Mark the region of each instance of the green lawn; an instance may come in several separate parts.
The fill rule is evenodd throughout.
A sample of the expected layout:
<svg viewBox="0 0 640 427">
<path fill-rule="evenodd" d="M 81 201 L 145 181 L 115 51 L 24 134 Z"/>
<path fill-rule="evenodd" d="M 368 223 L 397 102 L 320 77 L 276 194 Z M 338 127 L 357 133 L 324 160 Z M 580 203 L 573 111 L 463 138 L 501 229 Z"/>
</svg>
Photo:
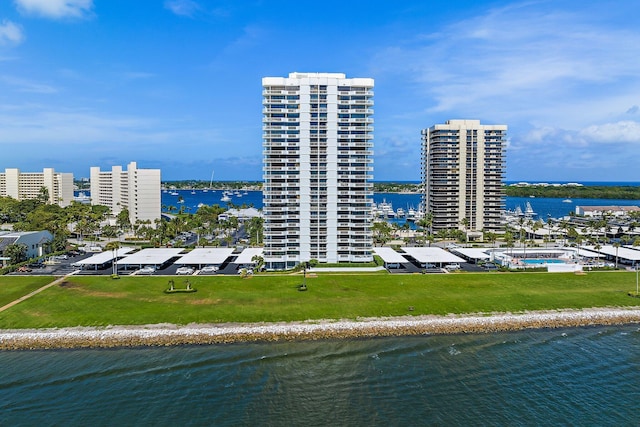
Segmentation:
<svg viewBox="0 0 640 427">
<path fill-rule="evenodd" d="M 18 299 L 23 296 L 49 283 L 54 280 L 52 277 L 44 276 L 27 276 L 23 277 L 13 276 L 0 276 L 0 307 Z M 2 323 L 0 323 L 0 328 L 3 328 Z"/>
<path fill-rule="evenodd" d="M 591 272 L 585 275 L 564 273 L 494 273 L 426 275 L 352 274 L 329 274 L 307 279 L 308 291 L 301 292 L 296 289 L 302 281 L 302 276 L 280 275 L 258 275 L 248 279 L 228 276 L 190 277 L 190 282 L 197 292 L 165 294 L 169 277 L 123 277 L 117 281 L 106 277 L 70 277 L 67 282 L 48 289 L 0 314 L 0 328 L 26 328 L 171 323 L 270 322 L 315 319 L 349 319 L 365 317 L 460 313 L 520 312 L 530 310 L 640 305 L 640 300 L 627 296 L 628 291 L 635 291 L 635 272 Z M 30 277 L 6 279 L 0 276 L 0 302 L 14 299 L 49 281 Z M 173 278 L 177 287 L 183 287 L 184 277 Z"/>
</svg>

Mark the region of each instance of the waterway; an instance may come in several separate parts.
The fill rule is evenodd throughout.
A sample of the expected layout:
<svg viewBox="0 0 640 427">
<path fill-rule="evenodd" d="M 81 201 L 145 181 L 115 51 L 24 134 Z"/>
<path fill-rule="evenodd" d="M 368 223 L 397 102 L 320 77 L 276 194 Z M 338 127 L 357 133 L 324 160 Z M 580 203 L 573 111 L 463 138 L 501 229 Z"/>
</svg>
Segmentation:
<svg viewBox="0 0 640 427">
<path fill-rule="evenodd" d="M 534 219 L 561 218 L 575 212 L 576 206 L 600 206 L 604 205 L 629 206 L 640 206 L 640 200 L 605 199 L 573 199 L 569 202 L 556 198 L 538 198 L 506 197 L 506 210 L 514 210 L 519 207 L 524 211 L 528 202 L 536 214 Z M 230 203 L 237 206 L 252 206 L 258 209 L 262 208 L 262 191 L 248 191 L 240 196 L 232 195 L 230 202 L 222 202 L 222 190 L 204 192 L 200 190 L 176 190 L 177 195 L 172 195 L 168 192 L 162 194 L 162 205 L 166 207 L 172 206 L 178 209 L 182 204 L 187 212 L 196 212 L 200 203 L 209 205 L 216 204 L 223 206 L 230 206 Z M 417 209 L 421 201 L 421 195 L 413 193 L 374 193 L 373 200 L 377 205 L 383 202 L 391 203 L 394 209 L 402 208 L 406 211 L 411 208 Z"/>
<path fill-rule="evenodd" d="M 0 352 L 0 391 L 0 425 L 12 426 L 215 425 L 327 426 L 466 425 L 484 426 L 513 425 L 637 426 L 640 397 L 640 330 L 637 324 L 628 326 L 535 330 L 504 333 L 301 342 L 237 344 L 187 347 Z"/>
</svg>

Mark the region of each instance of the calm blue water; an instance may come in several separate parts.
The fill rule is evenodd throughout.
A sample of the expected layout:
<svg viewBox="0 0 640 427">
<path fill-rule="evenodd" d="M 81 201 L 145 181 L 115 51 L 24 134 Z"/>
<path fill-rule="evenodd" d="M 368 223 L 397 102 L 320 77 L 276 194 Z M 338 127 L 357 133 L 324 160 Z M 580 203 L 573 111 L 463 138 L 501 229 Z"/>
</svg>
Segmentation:
<svg viewBox="0 0 640 427">
<path fill-rule="evenodd" d="M 596 205 L 607 205 L 640 206 L 640 200 L 632 200 L 572 199 L 571 203 L 565 203 L 562 199 L 554 198 L 538 198 L 506 197 L 506 206 L 507 210 L 515 210 L 518 205 L 524 212 L 526 203 L 530 203 L 537 215 L 533 218 L 541 218 L 545 221 L 548 216 L 555 218 L 560 218 L 574 212 L 577 205 L 591 206 Z M 162 193 L 162 205 L 179 208 L 183 204 L 188 212 L 195 212 L 199 203 L 203 203 L 208 205 L 215 204 L 222 206 L 228 205 L 221 201 L 222 193 L 221 191 L 203 193 L 202 191 L 197 191 L 193 194 L 187 190 L 178 190 L 179 196 L 173 196 L 168 193 Z M 406 212 L 410 207 L 418 208 L 422 197 L 417 194 L 375 193 L 373 199 L 376 204 L 385 201 L 392 204 L 394 209 L 403 208 Z M 241 197 L 233 196 L 231 202 L 235 205 L 244 205 L 262 208 L 262 191 L 250 191 Z M 178 203 L 179 197 L 183 197 L 184 203 Z"/>
<path fill-rule="evenodd" d="M 640 398 L 640 328 L 634 326 L 525 331 L 510 333 L 263 344 L 246 344 L 138 349 L 1 352 L 0 401 L 0 425 L 76 426 L 129 425 L 161 425 L 384 426 L 407 425 L 485 426 L 508 425 L 638 426 Z"/>
<path fill-rule="evenodd" d="M 524 259 L 521 261 L 527 264 L 564 264 L 564 260 L 554 259 Z"/>
</svg>

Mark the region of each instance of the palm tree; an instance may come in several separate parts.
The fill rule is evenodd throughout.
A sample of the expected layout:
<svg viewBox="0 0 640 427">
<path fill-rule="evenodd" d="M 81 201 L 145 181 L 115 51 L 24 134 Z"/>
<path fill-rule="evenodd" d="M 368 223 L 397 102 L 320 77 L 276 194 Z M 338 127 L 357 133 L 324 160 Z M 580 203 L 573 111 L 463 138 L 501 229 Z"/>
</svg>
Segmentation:
<svg viewBox="0 0 640 427">
<path fill-rule="evenodd" d="M 432 239 L 426 239 L 425 234 L 430 237 L 432 235 L 433 215 L 431 212 L 427 212 L 416 224 L 421 228 L 424 240 L 429 240 L 429 247 Z"/>
<path fill-rule="evenodd" d="M 612 243 L 615 248 L 616 252 L 615 265 L 615 269 L 618 269 L 618 251 L 620 246 L 621 246 L 619 242 Z"/>
<path fill-rule="evenodd" d="M 468 240 L 468 236 L 467 231 L 470 224 L 470 222 L 468 218 L 466 217 L 461 220 L 460 221 L 461 226 L 462 225 L 464 233 L 464 239 L 466 243 Z"/>
<path fill-rule="evenodd" d="M 117 251 L 120 247 L 120 242 L 118 241 L 112 241 L 108 243 L 107 243 L 105 247 L 106 250 L 110 250 L 112 251 L 113 259 L 112 263 L 113 267 L 112 272 L 115 275 L 117 275 L 118 268 L 117 267 Z"/>
</svg>

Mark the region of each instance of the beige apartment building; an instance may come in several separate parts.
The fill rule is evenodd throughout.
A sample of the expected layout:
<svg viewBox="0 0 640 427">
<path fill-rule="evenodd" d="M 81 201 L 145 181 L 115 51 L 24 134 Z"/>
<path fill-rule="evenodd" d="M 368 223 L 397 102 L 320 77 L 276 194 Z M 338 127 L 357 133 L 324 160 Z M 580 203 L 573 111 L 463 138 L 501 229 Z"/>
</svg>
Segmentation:
<svg viewBox="0 0 640 427">
<path fill-rule="evenodd" d="M 48 196 L 48 203 L 57 204 L 63 207 L 68 205 L 74 200 L 74 179 L 72 173 L 63 173 L 57 172 L 52 168 L 44 168 L 42 172 L 22 172 L 16 168 L 6 168 L 4 173 L 0 172 L 0 196 L 9 196 L 17 200 L 34 199 L 39 198 L 42 193 L 42 188 L 46 188 Z"/>
<path fill-rule="evenodd" d="M 444 124 L 437 124 L 427 129 L 422 129 L 422 167 L 421 174 L 423 189 L 422 214 L 431 213 L 433 231 L 458 229 L 467 231 L 470 238 L 479 237 L 482 231 L 499 231 L 502 227 L 501 215 L 505 208 L 505 195 L 503 190 L 506 162 L 506 125 L 482 125 L 479 120 L 449 120 Z"/>
<path fill-rule="evenodd" d="M 139 221 L 148 221 L 152 227 L 156 219 L 161 219 L 161 169 L 139 169 L 136 162 L 132 162 L 127 165 L 127 169 L 123 170 L 122 166 L 113 166 L 111 171 L 101 171 L 99 167 L 90 167 L 91 204 L 106 206 L 110 208 L 113 215 L 119 214 L 123 208 L 128 208 L 130 221 L 133 225 Z"/>
</svg>

